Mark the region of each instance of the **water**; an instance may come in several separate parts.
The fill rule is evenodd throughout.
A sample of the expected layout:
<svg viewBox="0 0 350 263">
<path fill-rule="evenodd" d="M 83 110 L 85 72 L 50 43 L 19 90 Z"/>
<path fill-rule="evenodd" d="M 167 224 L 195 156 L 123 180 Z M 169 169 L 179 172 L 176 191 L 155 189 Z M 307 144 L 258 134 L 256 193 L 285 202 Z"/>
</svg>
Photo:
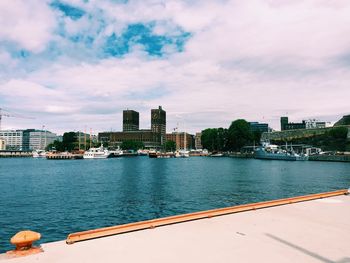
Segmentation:
<svg viewBox="0 0 350 263">
<path fill-rule="evenodd" d="M 0 252 L 13 248 L 9 243 L 10 237 L 20 230 L 29 229 L 42 233 L 41 243 L 65 239 L 69 233 L 85 230 L 143 220 L 240 204 L 348 188 L 350 184 L 350 163 L 308 162 L 270 161 L 265 160 L 197 157 L 184 159 L 150 159 L 146 157 L 136 157 L 99 160 L 54 160 L 23 158 L 0 159 Z"/>
</svg>

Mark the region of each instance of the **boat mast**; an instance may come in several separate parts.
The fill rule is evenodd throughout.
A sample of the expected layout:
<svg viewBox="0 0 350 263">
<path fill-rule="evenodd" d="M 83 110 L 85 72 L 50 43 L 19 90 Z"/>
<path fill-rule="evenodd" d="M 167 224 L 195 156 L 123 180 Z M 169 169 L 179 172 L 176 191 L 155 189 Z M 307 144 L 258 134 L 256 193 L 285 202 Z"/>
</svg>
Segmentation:
<svg viewBox="0 0 350 263">
<path fill-rule="evenodd" d="M 90 147 L 88 148 L 91 148 L 92 138 L 92 128 L 90 128 L 90 145 L 89 143 Z"/>
<path fill-rule="evenodd" d="M 45 131 L 44 140 L 44 151 L 47 145 L 47 133 L 46 128 L 45 130 L 44 133 Z M 45 127 L 45 126 L 44 124 L 43 127 L 44 129 Z"/>
</svg>

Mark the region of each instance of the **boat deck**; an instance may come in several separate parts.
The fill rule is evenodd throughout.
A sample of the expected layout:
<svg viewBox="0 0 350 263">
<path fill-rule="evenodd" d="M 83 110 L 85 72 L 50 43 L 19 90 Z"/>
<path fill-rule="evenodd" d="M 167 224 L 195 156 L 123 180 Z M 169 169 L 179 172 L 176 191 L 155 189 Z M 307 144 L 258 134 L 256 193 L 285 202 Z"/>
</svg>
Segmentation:
<svg viewBox="0 0 350 263">
<path fill-rule="evenodd" d="M 64 241 L 42 244 L 43 253 L 8 260 L 8 262 L 52 262 L 148 262 L 152 263 L 177 262 L 289 262 L 337 262 L 341 263 L 350 262 L 350 195 L 340 195 L 338 196 L 238 213 L 214 217 L 138 231 L 80 242 L 69 245 Z M 2 254 L 0 258 L 7 262 L 6 255 Z"/>
</svg>

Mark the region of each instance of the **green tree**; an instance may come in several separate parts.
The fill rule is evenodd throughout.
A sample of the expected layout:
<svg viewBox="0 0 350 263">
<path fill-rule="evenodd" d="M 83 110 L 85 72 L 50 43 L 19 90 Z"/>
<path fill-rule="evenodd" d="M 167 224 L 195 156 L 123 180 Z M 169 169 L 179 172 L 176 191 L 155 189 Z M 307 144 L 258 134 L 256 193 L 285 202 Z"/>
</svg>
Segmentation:
<svg viewBox="0 0 350 263">
<path fill-rule="evenodd" d="M 165 150 L 169 152 L 171 151 L 172 152 L 176 150 L 176 142 L 172 141 L 166 141 L 165 144 Z"/>
<path fill-rule="evenodd" d="M 78 141 L 77 135 L 76 132 L 67 132 L 63 134 L 63 140 L 62 142 L 63 146 L 63 150 L 66 151 L 71 151 L 75 149 L 77 145 Z"/>
<path fill-rule="evenodd" d="M 229 149 L 235 151 L 239 151 L 242 147 L 252 143 L 253 139 L 253 135 L 251 131 L 249 123 L 245 120 L 243 119 L 239 119 L 232 122 L 228 130 L 228 139 Z"/>
<path fill-rule="evenodd" d="M 144 147 L 144 146 L 143 142 L 134 141 L 128 140 L 124 141 L 123 141 L 121 145 L 121 149 L 126 150 L 131 150 L 136 151 L 140 149 L 143 149 Z"/>
<path fill-rule="evenodd" d="M 46 150 L 46 151 L 50 151 L 54 150 L 59 151 L 64 151 L 63 143 L 57 140 L 55 140 L 55 141 L 47 145 Z"/>
<path fill-rule="evenodd" d="M 217 148 L 217 129 L 213 128 L 209 128 L 202 131 L 201 140 L 203 148 L 207 149 L 210 151 L 215 151 L 213 150 Z"/>
<path fill-rule="evenodd" d="M 203 148 L 207 149 L 210 151 L 223 151 L 227 149 L 228 135 L 228 130 L 223 128 L 209 128 L 204 130 L 203 129 L 201 139 Z"/>
</svg>

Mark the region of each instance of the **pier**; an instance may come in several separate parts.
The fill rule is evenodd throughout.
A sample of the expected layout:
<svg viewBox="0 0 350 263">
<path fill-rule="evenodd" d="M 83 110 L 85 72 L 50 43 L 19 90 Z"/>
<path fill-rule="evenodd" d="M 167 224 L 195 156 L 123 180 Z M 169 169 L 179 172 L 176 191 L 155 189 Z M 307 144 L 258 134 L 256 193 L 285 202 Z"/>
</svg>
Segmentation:
<svg viewBox="0 0 350 263">
<path fill-rule="evenodd" d="M 18 258 L 10 258 L 8 254 L 0 254 L 0 260 L 16 263 L 37 262 L 159 262 L 285 262 L 349 262 L 350 254 L 348 238 L 350 234 L 350 197 L 347 190 L 331 192 L 278 200 L 189 214 L 175 217 L 184 221 L 172 222 L 173 217 L 138 223 L 133 224 L 139 227 L 148 225 L 140 231 L 131 228 L 127 229 L 130 225 L 111 227 L 128 230 L 119 234 L 105 232 L 106 228 L 77 233 L 68 236 L 67 242 L 75 241 L 70 245 L 63 241 L 48 243 L 41 246 L 43 252 Z M 80 242 L 86 235 L 90 235 L 91 240 Z M 166 222 L 165 226 L 157 225 L 156 222 Z M 94 236 L 102 233 L 101 238 Z"/>
<path fill-rule="evenodd" d="M 81 154 L 64 153 L 51 153 L 47 155 L 46 158 L 50 160 L 68 160 L 79 159 L 83 159 L 83 155 Z"/>
<path fill-rule="evenodd" d="M 0 158 L 4 158 L 17 157 L 32 157 L 33 155 L 31 151 L 19 151 L 3 150 L 5 151 L 0 151 Z"/>
</svg>

